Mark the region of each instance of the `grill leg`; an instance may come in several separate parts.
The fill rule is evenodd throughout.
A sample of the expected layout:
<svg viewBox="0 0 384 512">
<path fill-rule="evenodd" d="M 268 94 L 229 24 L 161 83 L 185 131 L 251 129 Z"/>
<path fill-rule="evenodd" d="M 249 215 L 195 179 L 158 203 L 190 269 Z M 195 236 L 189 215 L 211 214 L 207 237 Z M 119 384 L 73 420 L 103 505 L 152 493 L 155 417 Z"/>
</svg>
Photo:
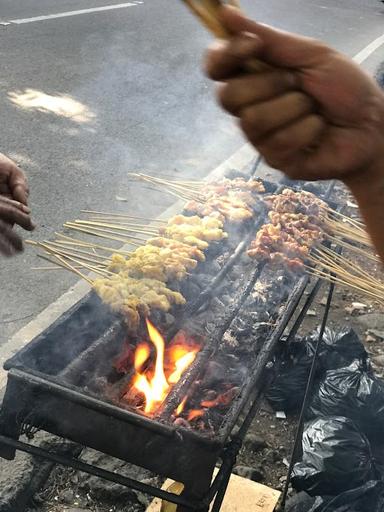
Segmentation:
<svg viewBox="0 0 384 512">
<path fill-rule="evenodd" d="M 15 390 L 16 386 L 14 381 L 9 377 L 6 390 L 0 410 L 0 434 L 18 441 L 21 432 L 23 413 L 22 413 L 24 405 L 25 397 L 19 395 L 21 394 Z M 9 460 L 14 460 L 16 453 L 16 449 L 11 447 L 11 446 L 0 443 L 0 457 Z"/>
<path fill-rule="evenodd" d="M 209 488 L 209 485 L 204 487 L 205 491 L 200 494 L 196 494 L 196 490 L 195 488 L 192 492 L 191 488 L 185 487 L 182 493 L 184 499 L 194 501 L 192 500 L 198 501 L 203 499 L 207 493 Z M 197 509 L 186 507 L 179 505 L 176 510 L 178 512 L 206 512 L 210 511 L 208 506 L 204 508 Z"/>
<path fill-rule="evenodd" d="M 189 502 L 200 502 L 206 497 L 209 491 L 212 479 L 214 466 L 214 461 L 211 465 L 207 459 L 204 469 L 198 471 L 194 471 L 189 480 L 184 482 L 184 489 L 182 492 L 181 496 Z M 208 512 L 209 506 L 197 509 L 179 505 L 176 510 L 179 512 Z"/>
</svg>

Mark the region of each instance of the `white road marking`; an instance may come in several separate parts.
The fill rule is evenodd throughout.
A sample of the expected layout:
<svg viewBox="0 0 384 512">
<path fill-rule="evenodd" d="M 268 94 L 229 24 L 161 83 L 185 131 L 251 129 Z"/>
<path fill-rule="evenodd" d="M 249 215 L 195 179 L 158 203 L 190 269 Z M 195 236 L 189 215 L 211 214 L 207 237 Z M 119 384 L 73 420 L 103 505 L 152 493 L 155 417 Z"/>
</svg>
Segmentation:
<svg viewBox="0 0 384 512">
<path fill-rule="evenodd" d="M 354 56 L 353 59 L 356 63 L 361 64 L 366 60 L 379 48 L 384 44 L 384 34 L 374 40 Z"/>
<path fill-rule="evenodd" d="M 93 13 L 125 8 L 132 7 L 142 4 L 144 2 L 125 2 L 125 3 L 103 6 L 85 9 L 64 12 L 33 17 L 29 18 L 17 19 L 12 19 L 7 21 L 6 23 L 17 24 L 21 24 L 32 23 L 40 21 L 74 16 Z"/>
</svg>

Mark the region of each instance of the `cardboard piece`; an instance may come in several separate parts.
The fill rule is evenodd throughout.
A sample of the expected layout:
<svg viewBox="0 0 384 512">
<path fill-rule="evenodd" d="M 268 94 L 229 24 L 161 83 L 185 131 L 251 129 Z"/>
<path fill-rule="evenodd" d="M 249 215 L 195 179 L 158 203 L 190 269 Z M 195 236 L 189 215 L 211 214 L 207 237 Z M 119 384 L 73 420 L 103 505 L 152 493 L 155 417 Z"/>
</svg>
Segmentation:
<svg viewBox="0 0 384 512">
<path fill-rule="evenodd" d="M 221 512 L 273 512 L 280 496 L 280 492 L 264 485 L 236 475 L 232 474 L 230 480 L 224 500 L 221 508 Z M 176 509 L 176 505 L 164 503 L 156 497 L 148 508 L 146 512 L 174 512 Z M 163 489 L 173 492 L 180 492 L 182 486 L 169 479 L 163 484 Z"/>
</svg>

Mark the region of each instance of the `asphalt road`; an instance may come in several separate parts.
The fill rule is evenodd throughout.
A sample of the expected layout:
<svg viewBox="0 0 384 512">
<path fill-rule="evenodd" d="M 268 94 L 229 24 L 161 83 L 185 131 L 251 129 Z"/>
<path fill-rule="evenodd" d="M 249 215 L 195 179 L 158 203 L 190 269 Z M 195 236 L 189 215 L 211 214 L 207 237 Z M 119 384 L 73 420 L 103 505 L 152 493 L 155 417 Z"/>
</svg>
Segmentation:
<svg viewBox="0 0 384 512">
<path fill-rule="evenodd" d="M 31 187 L 31 203 L 38 229 L 33 236 L 36 240 L 52 236 L 66 220 L 77 218 L 81 208 L 157 213 L 172 202 L 172 197 L 156 195 L 129 182 L 126 172 L 138 170 L 181 176 L 202 176 L 228 157 L 242 145 L 243 139 L 230 118 L 220 111 L 213 101 L 212 86 L 200 71 L 201 56 L 210 38 L 180 2 L 167 0 L 132 1 L 133 5 L 112 10 L 91 11 L 99 7 L 121 4 L 124 0 L 0 0 L 0 150 L 15 158 L 27 172 Z M 384 7 L 377 0 L 333 0 L 243 0 L 244 9 L 261 21 L 323 39 L 351 56 L 383 33 Z M 59 296 L 77 279 L 63 272 L 37 272 L 29 268 L 41 264 L 29 246 L 24 254 L 12 260 L 0 260 L 0 344 Z M 30 18 L 86 9 L 91 10 L 78 15 L 40 20 Z M 372 70 L 381 57 L 378 51 L 366 64 Z M 116 197 L 128 198 L 123 204 Z"/>
</svg>

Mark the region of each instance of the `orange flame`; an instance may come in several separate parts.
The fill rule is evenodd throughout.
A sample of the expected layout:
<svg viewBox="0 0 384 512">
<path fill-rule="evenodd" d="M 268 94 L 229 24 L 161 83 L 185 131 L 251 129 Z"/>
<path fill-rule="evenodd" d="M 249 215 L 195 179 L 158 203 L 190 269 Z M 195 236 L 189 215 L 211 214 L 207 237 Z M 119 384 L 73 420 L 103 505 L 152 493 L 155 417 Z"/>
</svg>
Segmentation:
<svg viewBox="0 0 384 512">
<path fill-rule="evenodd" d="M 148 344 L 146 343 L 141 343 L 136 349 L 135 353 L 134 366 L 135 370 L 139 373 L 144 364 L 148 359 L 150 355 L 150 348 Z"/>
<path fill-rule="evenodd" d="M 150 356 L 150 346 L 146 343 L 141 343 L 137 348 L 135 352 L 135 365 L 136 374 L 133 381 L 133 387 L 144 395 L 145 399 L 144 413 L 153 413 L 159 405 L 163 402 L 170 390 L 171 386 L 179 381 L 183 373 L 190 365 L 194 360 L 199 349 L 196 345 L 192 347 L 179 344 L 169 347 L 166 352 L 164 339 L 159 332 L 148 319 L 146 321 L 149 337 L 155 348 L 155 361 L 154 368 L 147 371 L 143 372 L 143 366 L 147 361 Z M 186 399 L 179 406 L 180 412 L 182 412 Z M 167 377 L 166 375 L 165 368 L 167 368 Z"/>
<path fill-rule="evenodd" d="M 188 352 L 179 359 L 175 361 L 176 370 L 168 377 L 168 382 L 172 384 L 173 384 L 177 383 L 180 379 L 183 373 L 191 364 L 194 360 L 196 356 L 196 351 L 191 351 L 193 352 Z"/>
<path fill-rule="evenodd" d="M 187 400 L 188 396 L 186 396 L 179 405 L 176 410 L 176 416 L 179 416 L 183 411 L 185 407 Z"/>
</svg>

